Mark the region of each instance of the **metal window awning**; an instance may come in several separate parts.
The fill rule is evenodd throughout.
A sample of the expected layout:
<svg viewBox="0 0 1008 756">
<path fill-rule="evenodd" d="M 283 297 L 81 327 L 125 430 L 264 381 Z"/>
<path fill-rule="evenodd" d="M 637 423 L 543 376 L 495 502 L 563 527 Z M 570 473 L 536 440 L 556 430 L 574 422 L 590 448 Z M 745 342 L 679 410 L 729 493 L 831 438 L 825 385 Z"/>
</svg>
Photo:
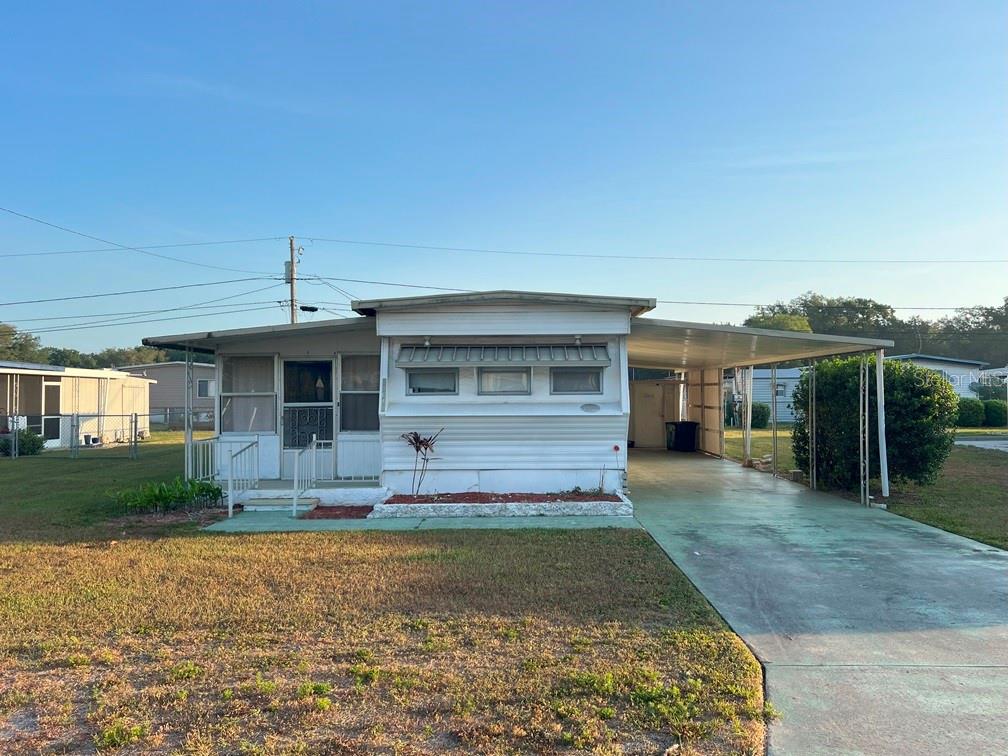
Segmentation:
<svg viewBox="0 0 1008 756">
<path fill-rule="evenodd" d="M 480 366 L 485 367 L 561 366 L 580 366 L 603 367 L 611 364 L 607 346 L 603 344 L 562 345 L 522 344 L 505 345 L 402 345 L 394 362 L 397 368 Z"/>
</svg>

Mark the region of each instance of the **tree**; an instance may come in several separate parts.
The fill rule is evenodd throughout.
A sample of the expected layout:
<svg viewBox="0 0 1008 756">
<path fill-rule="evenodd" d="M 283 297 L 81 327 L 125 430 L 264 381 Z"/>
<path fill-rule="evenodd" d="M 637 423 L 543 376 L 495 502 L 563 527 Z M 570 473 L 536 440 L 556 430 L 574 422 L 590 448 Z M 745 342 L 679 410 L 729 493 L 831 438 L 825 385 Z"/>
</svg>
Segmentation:
<svg viewBox="0 0 1008 756">
<path fill-rule="evenodd" d="M 951 384 L 935 372 L 904 361 L 885 361 L 884 379 L 889 470 L 892 481 L 912 481 L 923 484 L 931 483 L 937 478 L 954 442 L 955 428 L 958 417 L 958 398 Z M 858 377 L 860 357 L 822 361 L 816 367 L 816 414 L 817 446 L 816 463 L 818 480 L 827 488 L 852 490 L 859 485 Z M 801 377 L 793 395 L 795 413 L 792 440 L 797 465 L 806 470 L 809 465 L 808 420 L 809 377 L 807 373 Z M 878 450 L 877 424 L 873 422 L 869 428 L 870 449 Z M 869 405 L 872 418 L 876 416 L 877 409 L 874 391 L 870 391 Z M 877 465 L 870 462 L 870 468 L 877 470 Z"/>
<path fill-rule="evenodd" d="M 45 350 L 41 347 L 39 338 L 32 334 L 20 331 L 12 325 L 0 323 L 0 359 L 24 362 L 45 362 Z"/>
<path fill-rule="evenodd" d="M 758 314 L 751 316 L 744 321 L 744 325 L 748 327 L 811 333 L 812 329 L 807 317 L 802 314 L 780 312 L 774 313 Z"/>
</svg>

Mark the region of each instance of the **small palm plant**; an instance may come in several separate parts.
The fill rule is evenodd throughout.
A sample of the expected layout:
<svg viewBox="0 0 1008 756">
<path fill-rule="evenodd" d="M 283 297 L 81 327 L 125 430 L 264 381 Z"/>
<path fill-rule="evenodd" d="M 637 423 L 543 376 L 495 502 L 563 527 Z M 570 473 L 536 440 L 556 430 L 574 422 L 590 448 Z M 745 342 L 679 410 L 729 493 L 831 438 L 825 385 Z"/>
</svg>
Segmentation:
<svg viewBox="0 0 1008 756">
<path fill-rule="evenodd" d="M 435 459 L 433 455 L 435 443 L 445 428 L 430 436 L 423 436 L 415 431 L 402 434 L 401 438 L 414 449 L 415 455 L 412 484 L 412 495 L 418 495 L 430 462 Z"/>
</svg>

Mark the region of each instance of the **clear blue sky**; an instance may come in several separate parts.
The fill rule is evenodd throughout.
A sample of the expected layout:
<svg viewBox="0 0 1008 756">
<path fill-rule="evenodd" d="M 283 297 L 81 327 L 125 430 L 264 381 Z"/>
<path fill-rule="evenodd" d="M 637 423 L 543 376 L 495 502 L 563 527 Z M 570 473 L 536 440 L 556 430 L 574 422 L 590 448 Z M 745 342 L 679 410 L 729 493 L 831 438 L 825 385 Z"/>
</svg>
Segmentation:
<svg viewBox="0 0 1008 756">
<path fill-rule="evenodd" d="M 128 3 L 7 6 L 1 83 L 3 170 L 1 205 L 119 243 L 138 245 L 297 235 L 456 246 L 577 253 L 740 257 L 1005 259 L 1008 255 L 1008 106 L 1007 5 L 1002 2 L 914 2 L 805 3 L 526 3 L 170 4 Z M 723 301 L 770 302 L 807 291 L 869 296 L 900 306 L 994 304 L 1008 293 L 1008 265 L 876 265 L 655 262 L 493 256 L 315 243 L 305 243 L 302 273 L 476 289 L 521 288 Z M 127 251 L 60 256 L 2 258 L 3 302 L 242 277 Z M 34 330 L 66 323 L 27 319 L 182 307 L 259 288 L 268 282 L 0 309 L 0 319 Z M 43 334 L 46 343 L 89 349 L 135 343 L 143 336 L 284 321 L 278 306 L 272 310 Z M 226 267 L 281 272 L 286 240 L 229 246 L 161 250 L 165 254 Z M 104 246 L 8 216 L 1 216 L 0 253 L 84 249 Z M 668 305 L 656 313 L 669 318 L 738 323 L 747 308 Z M 343 283 L 356 296 L 408 294 L 411 290 Z M 304 284 L 303 300 L 335 302 L 342 297 L 324 286 Z M 230 300 L 238 304 L 286 297 L 278 288 Z"/>
</svg>

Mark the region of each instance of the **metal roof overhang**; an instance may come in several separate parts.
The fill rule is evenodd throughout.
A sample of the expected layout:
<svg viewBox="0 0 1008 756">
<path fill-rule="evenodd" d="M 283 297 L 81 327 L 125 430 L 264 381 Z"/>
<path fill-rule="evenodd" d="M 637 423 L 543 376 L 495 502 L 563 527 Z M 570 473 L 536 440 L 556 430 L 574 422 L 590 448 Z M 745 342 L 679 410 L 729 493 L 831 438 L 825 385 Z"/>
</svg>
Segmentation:
<svg viewBox="0 0 1008 756">
<path fill-rule="evenodd" d="M 546 344 L 527 344 L 523 345 L 403 345 L 396 356 L 395 366 L 402 368 L 475 366 L 488 367 L 571 366 L 603 367 L 612 364 L 606 344 Z"/>
<path fill-rule="evenodd" d="M 654 298 L 642 298 L 508 290 L 494 290 L 440 294 L 352 301 L 351 308 L 361 315 L 373 316 L 380 310 L 407 309 L 467 305 L 512 304 L 535 305 L 539 304 L 576 306 L 603 309 L 628 309 L 633 317 L 654 309 L 656 302 Z"/>
<path fill-rule="evenodd" d="M 631 332 L 628 338 L 628 363 L 634 367 L 676 370 L 691 368 L 735 367 L 786 362 L 876 350 L 893 346 L 893 341 L 729 326 L 635 317 L 631 322 Z"/>
<path fill-rule="evenodd" d="M 195 352 L 207 354 L 214 354 L 218 345 L 263 336 L 295 336 L 319 333 L 374 329 L 376 321 L 372 318 L 360 317 L 347 318 L 298 323 L 204 332 L 199 332 L 143 338 L 141 344 L 152 347 L 183 350 L 188 348 Z"/>
</svg>

